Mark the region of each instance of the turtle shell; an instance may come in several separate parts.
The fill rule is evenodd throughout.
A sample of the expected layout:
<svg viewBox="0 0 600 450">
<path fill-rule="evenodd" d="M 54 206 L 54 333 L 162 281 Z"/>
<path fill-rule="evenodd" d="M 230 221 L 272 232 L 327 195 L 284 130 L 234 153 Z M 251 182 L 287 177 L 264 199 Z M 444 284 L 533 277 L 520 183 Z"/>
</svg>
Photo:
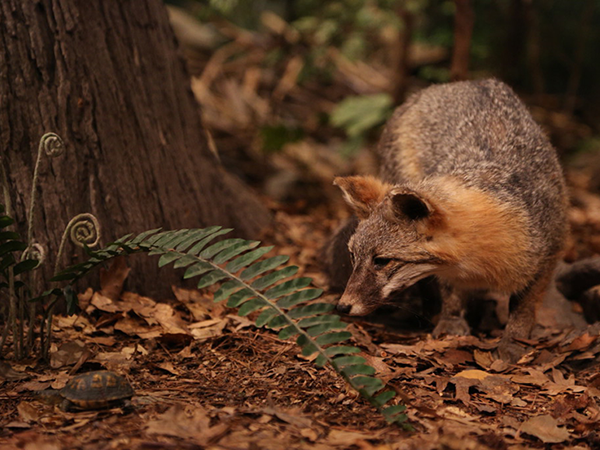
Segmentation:
<svg viewBox="0 0 600 450">
<path fill-rule="evenodd" d="M 120 404 L 134 395 L 134 390 L 125 378 L 111 371 L 96 371 L 78 375 L 71 379 L 67 384 L 60 392 L 61 395 L 70 405 L 80 409 L 99 409 L 106 408 Z"/>
</svg>

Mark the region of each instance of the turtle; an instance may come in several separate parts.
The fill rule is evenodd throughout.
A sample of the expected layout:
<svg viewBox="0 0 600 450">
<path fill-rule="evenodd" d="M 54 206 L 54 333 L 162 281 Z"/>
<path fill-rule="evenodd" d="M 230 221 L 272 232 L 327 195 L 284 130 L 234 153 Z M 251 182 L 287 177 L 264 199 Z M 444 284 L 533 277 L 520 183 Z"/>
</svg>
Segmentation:
<svg viewBox="0 0 600 450">
<path fill-rule="evenodd" d="M 37 392 L 38 397 L 51 403 L 58 404 L 63 411 L 80 410 L 78 411 L 105 409 L 118 406 L 126 406 L 130 404 L 129 401 L 135 392 L 127 380 L 123 377 L 111 371 L 95 371 L 81 374 L 74 377 L 61 390 L 46 390 Z"/>
</svg>

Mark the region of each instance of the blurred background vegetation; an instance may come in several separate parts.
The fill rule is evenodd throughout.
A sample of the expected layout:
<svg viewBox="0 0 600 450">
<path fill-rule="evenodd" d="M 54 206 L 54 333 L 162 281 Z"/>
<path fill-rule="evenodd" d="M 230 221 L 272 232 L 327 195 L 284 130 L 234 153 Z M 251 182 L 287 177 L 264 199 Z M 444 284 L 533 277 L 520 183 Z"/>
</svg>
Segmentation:
<svg viewBox="0 0 600 450">
<path fill-rule="evenodd" d="M 201 104 L 203 117 L 211 141 L 226 165 L 251 182 L 262 185 L 276 200 L 285 198 L 301 179 L 324 178 L 345 172 L 370 172 L 375 163 L 360 155 L 377 141 L 378 131 L 392 111 L 409 94 L 430 84 L 466 78 L 498 77 L 511 85 L 526 102 L 538 122 L 544 127 L 566 162 L 585 167 L 595 166 L 600 179 L 600 80 L 600 0 L 173 0 L 168 2 L 173 26 L 183 46 L 193 78 L 192 87 Z"/>
</svg>

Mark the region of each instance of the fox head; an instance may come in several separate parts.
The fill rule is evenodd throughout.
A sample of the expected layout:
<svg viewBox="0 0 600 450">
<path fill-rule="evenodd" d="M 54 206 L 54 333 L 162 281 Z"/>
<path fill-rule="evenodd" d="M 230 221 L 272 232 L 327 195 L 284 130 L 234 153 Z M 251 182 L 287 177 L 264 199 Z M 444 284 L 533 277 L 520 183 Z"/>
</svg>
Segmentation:
<svg viewBox="0 0 600 450">
<path fill-rule="evenodd" d="M 391 302 L 392 294 L 408 287 L 420 280 L 435 273 L 442 264 L 441 259 L 427 249 L 426 243 L 432 239 L 436 228 L 442 226 L 443 218 L 441 212 L 436 209 L 429 199 L 409 188 L 389 185 L 371 177 L 354 176 L 335 179 L 334 184 L 341 188 L 346 201 L 354 210 L 360 221 L 354 234 L 349 240 L 348 245 L 353 265 L 353 272 L 338 305 L 338 311 L 352 315 L 366 315 L 382 305 Z"/>
</svg>

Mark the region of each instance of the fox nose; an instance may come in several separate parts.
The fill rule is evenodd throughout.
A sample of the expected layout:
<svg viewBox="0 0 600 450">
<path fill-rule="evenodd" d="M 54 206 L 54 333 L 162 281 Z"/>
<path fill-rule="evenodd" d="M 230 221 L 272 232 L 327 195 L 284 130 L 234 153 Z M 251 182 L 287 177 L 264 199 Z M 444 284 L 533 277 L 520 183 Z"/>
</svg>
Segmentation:
<svg viewBox="0 0 600 450">
<path fill-rule="evenodd" d="M 348 314 L 350 311 L 352 307 L 350 304 L 346 304 L 338 303 L 336 308 L 338 312 L 345 314 Z"/>
</svg>

